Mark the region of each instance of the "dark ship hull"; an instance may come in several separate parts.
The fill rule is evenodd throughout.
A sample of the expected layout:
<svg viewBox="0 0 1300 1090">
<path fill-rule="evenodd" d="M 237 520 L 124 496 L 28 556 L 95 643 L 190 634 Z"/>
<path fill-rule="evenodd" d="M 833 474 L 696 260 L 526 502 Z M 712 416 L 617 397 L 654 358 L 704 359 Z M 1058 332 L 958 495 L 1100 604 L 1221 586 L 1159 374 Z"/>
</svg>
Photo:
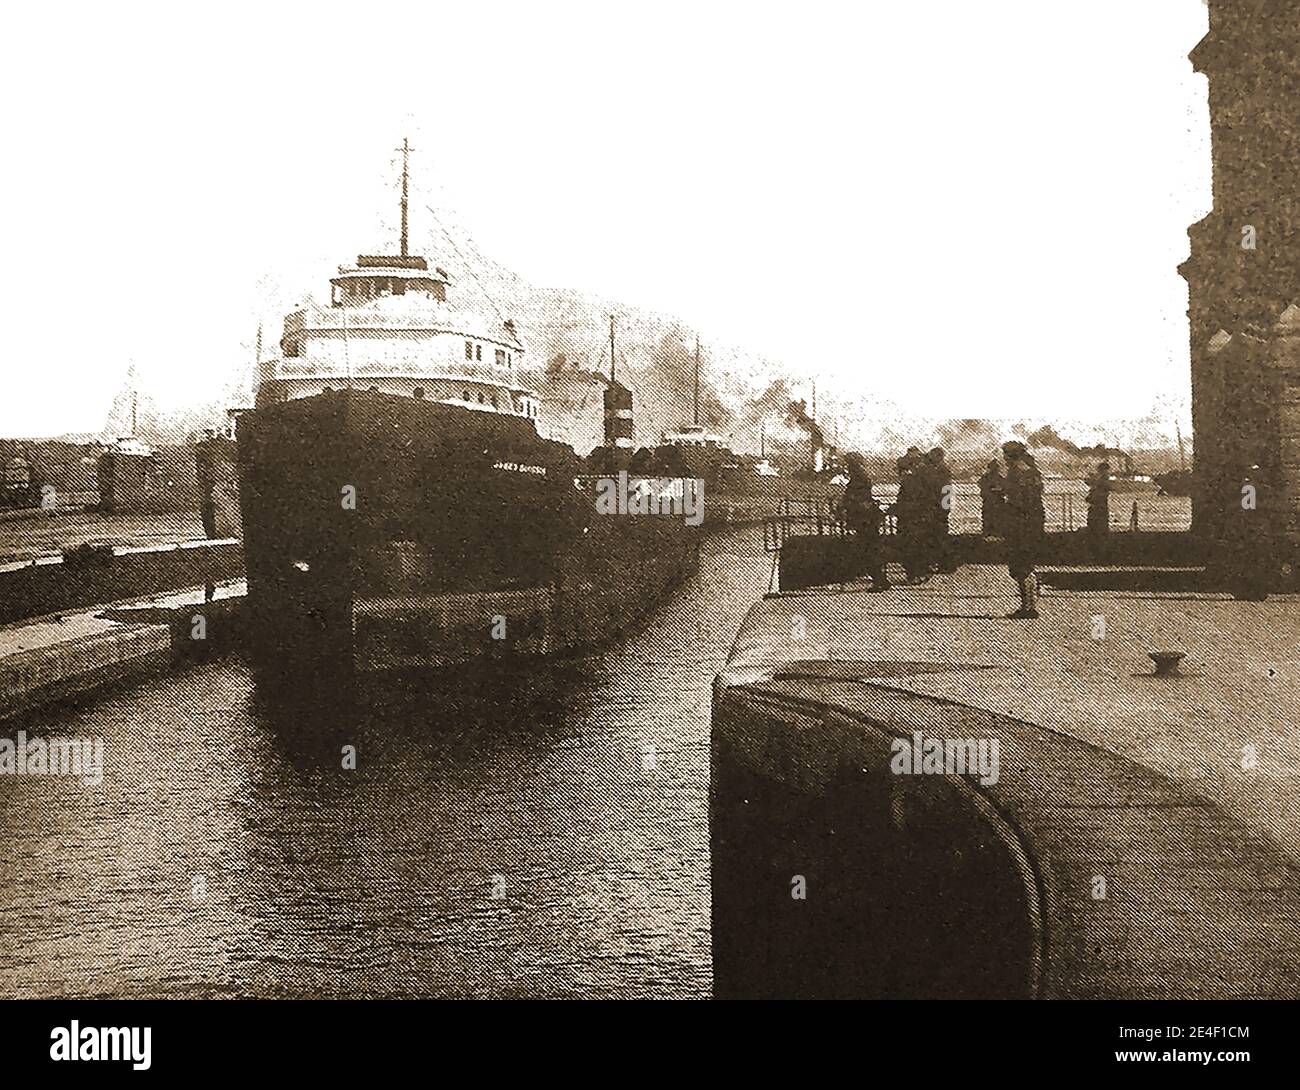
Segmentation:
<svg viewBox="0 0 1300 1090">
<path fill-rule="evenodd" d="M 1158 486 L 1159 494 L 1167 496 L 1177 496 L 1188 497 L 1192 495 L 1192 475 L 1190 470 L 1181 469 L 1154 475 Z"/>
<path fill-rule="evenodd" d="M 497 657 L 556 655 L 598 646 L 638 619 L 697 567 L 697 532 L 678 516 L 604 516 L 575 484 L 583 465 L 571 447 L 540 438 L 530 419 L 351 389 L 264 406 L 240 417 L 238 449 L 252 662 L 261 687 L 299 695 L 356 681 L 377 671 L 482 662 Z"/>
</svg>

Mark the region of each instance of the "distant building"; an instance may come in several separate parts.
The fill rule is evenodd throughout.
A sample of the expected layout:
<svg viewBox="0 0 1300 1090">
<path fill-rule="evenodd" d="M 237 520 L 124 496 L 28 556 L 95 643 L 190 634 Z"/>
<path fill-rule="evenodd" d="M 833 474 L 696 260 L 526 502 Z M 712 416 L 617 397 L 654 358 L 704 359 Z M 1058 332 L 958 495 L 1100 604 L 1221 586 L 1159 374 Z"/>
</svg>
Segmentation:
<svg viewBox="0 0 1300 1090">
<path fill-rule="evenodd" d="M 99 509 L 107 514 L 154 513 L 186 510 L 197 511 L 199 503 L 198 483 L 194 452 L 191 446 L 167 446 L 155 449 L 132 436 L 120 438 L 100 454 L 97 465 Z"/>
<path fill-rule="evenodd" d="M 100 455 L 98 466 L 100 508 L 107 513 L 139 512 L 156 510 L 166 497 L 161 469 L 151 448 L 133 437 L 122 437 Z"/>
</svg>

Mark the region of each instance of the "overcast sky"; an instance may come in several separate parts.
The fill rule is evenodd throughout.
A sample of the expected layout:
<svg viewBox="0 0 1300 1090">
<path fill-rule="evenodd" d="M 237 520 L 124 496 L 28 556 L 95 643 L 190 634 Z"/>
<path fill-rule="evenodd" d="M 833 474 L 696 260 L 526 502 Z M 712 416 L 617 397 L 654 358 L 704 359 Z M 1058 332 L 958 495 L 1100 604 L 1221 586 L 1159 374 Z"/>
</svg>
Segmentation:
<svg viewBox="0 0 1300 1090">
<path fill-rule="evenodd" d="M 710 341 L 738 344 L 818 380 L 822 391 L 879 395 L 925 416 L 1082 419 L 1146 415 L 1162 397 L 1185 409 L 1187 394 L 1186 288 L 1175 267 L 1187 254 L 1186 228 L 1209 208 L 1209 141 L 1205 83 L 1185 57 L 1206 29 L 1202 0 L 783 3 L 316 3 L 297 5 L 28 4 L 7 9 L 0 51 L 0 228 L 4 327 L 0 436 L 99 430 L 130 361 L 156 400 L 169 407 L 211 400 L 248 365 L 256 327 L 307 291 L 321 291 L 317 271 L 388 243 L 394 217 L 394 147 L 410 132 L 420 193 L 473 233 L 478 250 L 537 284 L 572 287 L 680 317 Z"/>
</svg>

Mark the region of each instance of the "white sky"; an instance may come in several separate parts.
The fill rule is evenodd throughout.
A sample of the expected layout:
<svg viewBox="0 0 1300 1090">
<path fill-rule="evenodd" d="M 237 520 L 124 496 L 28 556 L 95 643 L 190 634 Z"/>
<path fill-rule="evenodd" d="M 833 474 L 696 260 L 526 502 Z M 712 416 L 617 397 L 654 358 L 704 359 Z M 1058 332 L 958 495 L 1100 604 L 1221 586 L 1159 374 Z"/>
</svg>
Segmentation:
<svg viewBox="0 0 1300 1090">
<path fill-rule="evenodd" d="M 247 365 L 259 315 L 275 341 L 281 304 L 324 289 L 320 271 L 391 241 L 381 230 L 394 219 L 393 148 L 410 132 L 420 193 L 472 231 L 479 251 L 538 284 L 571 287 L 682 317 L 708 341 L 737 343 L 817 379 L 824 396 L 876 395 L 928 416 L 1069 419 L 1140 417 L 1161 397 L 1186 405 L 1186 288 L 1175 268 L 1187 253 L 1186 227 L 1209 209 L 1209 140 L 1204 84 L 1185 57 L 1206 29 L 1202 0 L 783 3 L 316 3 L 298 5 L 63 4 L 10 6 L 0 47 L 0 292 L 5 301 L 0 436 L 98 431 L 131 360 L 146 390 L 166 407 L 208 401 Z"/>
</svg>

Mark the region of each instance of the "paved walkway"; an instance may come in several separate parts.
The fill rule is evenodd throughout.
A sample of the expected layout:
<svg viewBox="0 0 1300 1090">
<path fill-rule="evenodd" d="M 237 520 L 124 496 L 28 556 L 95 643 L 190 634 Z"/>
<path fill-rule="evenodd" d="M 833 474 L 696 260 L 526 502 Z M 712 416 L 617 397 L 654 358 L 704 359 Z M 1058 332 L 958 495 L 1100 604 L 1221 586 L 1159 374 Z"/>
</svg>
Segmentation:
<svg viewBox="0 0 1300 1090">
<path fill-rule="evenodd" d="M 1300 597 L 1279 595 L 1263 603 L 1236 602 L 1227 596 L 1045 591 L 1038 621 L 1011 621 L 1002 616 L 1016 606 L 1013 585 L 1002 568 L 968 567 L 921 585 L 873 595 L 858 585 L 771 598 L 751 613 L 739 635 L 726 677 L 768 672 L 775 663 L 823 659 L 956 664 L 979 669 L 909 672 L 905 665 L 888 673 L 887 684 L 1046 726 L 1113 751 L 1177 781 L 1276 839 L 1292 857 L 1300 860 Z M 1155 677 L 1147 651 L 1167 649 L 1188 653 L 1179 677 Z"/>
</svg>

